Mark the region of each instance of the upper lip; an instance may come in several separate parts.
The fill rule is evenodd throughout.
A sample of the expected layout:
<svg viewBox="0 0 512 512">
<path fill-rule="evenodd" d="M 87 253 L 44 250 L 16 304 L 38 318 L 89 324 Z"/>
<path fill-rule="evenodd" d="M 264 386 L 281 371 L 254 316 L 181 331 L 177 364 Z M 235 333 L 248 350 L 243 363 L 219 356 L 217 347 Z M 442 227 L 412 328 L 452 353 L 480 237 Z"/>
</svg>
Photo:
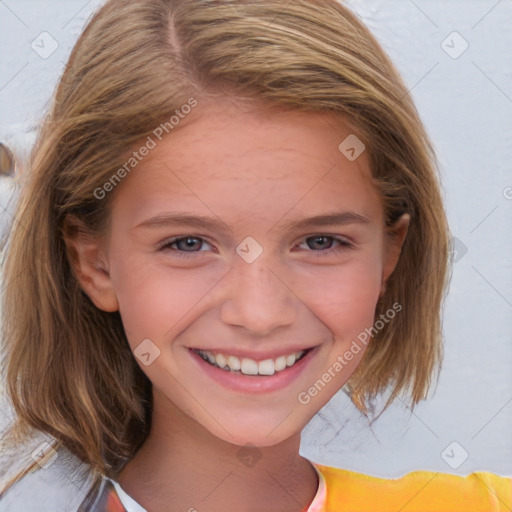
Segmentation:
<svg viewBox="0 0 512 512">
<path fill-rule="evenodd" d="M 319 345 L 307 347 L 301 346 L 293 346 L 286 348 L 282 348 L 258 352 L 243 350 L 239 348 L 219 348 L 221 347 L 208 348 L 188 347 L 192 350 L 199 350 L 204 352 L 207 351 L 216 354 L 222 354 L 228 356 L 232 355 L 241 359 L 246 358 L 254 360 L 259 362 L 268 359 L 275 359 L 281 356 L 285 356 L 302 351 L 307 351 L 315 348 Z"/>
</svg>

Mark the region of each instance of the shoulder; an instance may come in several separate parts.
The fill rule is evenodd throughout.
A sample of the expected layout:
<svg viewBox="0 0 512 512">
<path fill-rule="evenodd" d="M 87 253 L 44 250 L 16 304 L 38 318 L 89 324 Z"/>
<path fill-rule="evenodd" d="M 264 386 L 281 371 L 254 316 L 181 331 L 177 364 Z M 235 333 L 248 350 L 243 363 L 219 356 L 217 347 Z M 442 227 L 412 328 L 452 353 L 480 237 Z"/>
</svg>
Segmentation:
<svg viewBox="0 0 512 512">
<path fill-rule="evenodd" d="M 398 478 L 381 478 L 347 470 L 317 465 L 326 482 L 327 494 L 326 511 L 341 512 L 345 510 L 353 512 L 372 510 L 383 512 L 399 510 L 403 512 L 445 512 L 467 510 L 474 512 L 510 511 L 512 506 L 512 479 L 487 472 L 475 472 L 465 476 L 429 471 L 415 471 Z"/>
<path fill-rule="evenodd" d="M 76 512 L 89 494 L 91 490 L 98 483 L 98 476 L 92 472 L 89 466 L 81 461 L 64 447 L 58 445 L 55 439 L 40 433 L 35 433 L 31 439 L 12 446 L 3 446 L 0 455 L 0 511 L 6 512 Z"/>
</svg>

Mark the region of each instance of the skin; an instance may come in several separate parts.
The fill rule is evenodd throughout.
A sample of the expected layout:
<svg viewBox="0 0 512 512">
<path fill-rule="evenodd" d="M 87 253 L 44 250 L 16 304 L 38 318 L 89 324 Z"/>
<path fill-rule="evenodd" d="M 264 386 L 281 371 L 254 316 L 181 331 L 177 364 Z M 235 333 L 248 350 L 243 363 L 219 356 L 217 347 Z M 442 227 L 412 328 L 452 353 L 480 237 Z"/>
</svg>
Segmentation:
<svg viewBox="0 0 512 512">
<path fill-rule="evenodd" d="M 153 384 L 154 403 L 152 432 L 143 446 L 117 477 L 124 490 L 149 511 L 183 510 L 299 511 L 310 503 L 317 491 L 317 476 L 310 463 L 299 455 L 300 432 L 317 411 L 345 384 L 364 354 L 365 345 L 308 404 L 298 402 L 298 394 L 308 390 L 350 346 L 360 332 L 373 325 L 376 302 L 397 262 L 409 221 L 407 214 L 398 221 L 393 238 L 386 233 L 381 198 L 370 180 L 369 164 L 365 152 L 351 163 L 337 147 L 353 130 L 339 115 L 280 110 L 223 99 L 212 103 L 205 102 L 162 141 L 114 191 L 109 231 L 96 239 L 79 235 L 71 241 L 78 255 L 78 274 L 83 289 L 99 309 L 120 312 L 132 351 L 147 338 L 161 353 L 148 367 L 136 360 Z M 298 348 L 318 347 L 302 373 L 283 389 L 259 394 L 229 390 L 212 380 L 193 359 L 190 347 L 231 353 L 235 348 L 257 354 L 277 349 L 288 354 Z M 339 211 L 351 211 L 364 216 L 369 221 L 315 226 L 291 231 L 286 222 Z M 140 225 L 171 210 L 222 220 L 224 230 L 181 224 Z M 264 250 L 254 262 L 248 263 L 235 252 L 238 245 L 250 235 Z M 245 465 L 238 451 L 245 446 L 259 460 L 253 465 Z M 161 249 L 165 241 L 178 236 L 195 238 L 190 249 L 184 241 Z M 351 244 L 343 246 L 336 238 Z"/>
</svg>

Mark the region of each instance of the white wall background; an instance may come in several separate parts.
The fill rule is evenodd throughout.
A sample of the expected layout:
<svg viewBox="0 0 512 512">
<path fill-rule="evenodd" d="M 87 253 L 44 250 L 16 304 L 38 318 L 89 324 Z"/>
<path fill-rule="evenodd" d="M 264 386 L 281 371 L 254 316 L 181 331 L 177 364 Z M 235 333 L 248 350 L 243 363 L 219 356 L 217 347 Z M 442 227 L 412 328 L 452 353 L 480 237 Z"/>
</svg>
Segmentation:
<svg viewBox="0 0 512 512">
<path fill-rule="evenodd" d="M 388 51 L 408 85 L 439 154 L 448 216 L 458 252 L 444 318 L 445 360 L 439 383 L 431 399 L 417 406 L 412 413 L 398 401 L 369 427 L 342 391 L 315 418 L 304 432 L 302 452 L 314 461 L 382 476 L 398 476 L 416 468 L 465 474 L 479 469 L 512 476 L 512 160 L 512 1 L 506 0 L 350 0 L 347 4 L 358 13 Z M 88 16 L 103 2 L 99 0 L 0 0 L 0 138 L 22 156 L 34 141 L 34 133 L 66 59 Z M 12 220 L 11 183 L 0 177 L 0 221 L 5 230 Z M 4 409 L 0 411 L 0 424 L 11 413 Z"/>
</svg>

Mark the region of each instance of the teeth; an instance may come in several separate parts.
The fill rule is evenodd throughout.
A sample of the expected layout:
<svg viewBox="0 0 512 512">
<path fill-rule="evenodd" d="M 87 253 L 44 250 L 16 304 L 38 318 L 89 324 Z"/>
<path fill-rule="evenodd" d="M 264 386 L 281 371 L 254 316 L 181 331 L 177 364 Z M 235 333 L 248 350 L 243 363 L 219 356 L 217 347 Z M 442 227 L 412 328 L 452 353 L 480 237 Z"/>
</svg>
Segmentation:
<svg viewBox="0 0 512 512">
<path fill-rule="evenodd" d="M 267 360 L 260 361 L 258 364 L 258 373 L 261 375 L 273 375 L 274 373 L 274 360 L 272 359 L 265 359 Z"/>
<path fill-rule="evenodd" d="M 281 371 L 285 369 L 287 365 L 286 364 L 286 357 L 284 356 L 279 356 L 274 362 L 274 368 L 276 372 L 277 372 Z"/>
<path fill-rule="evenodd" d="M 215 361 L 220 368 L 224 368 L 225 367 L 227 362 L 226 357 L 222 354 L 217 354 L 215 357 Z"/>
<path fill-rule="evenodd" d="M 243 374 L 250 375 L 257 375 L 258 373 L 258 363 L 254 360 L 246 358 L 243 358 L 241 362 L 241 371 Z"/>
<path fill-rule="evenodd" d="M 304 354 L 304 350 L 285 356 L 280 356 L 275 359 L 268 359 L 258 362 L 249 358 L 241 358 L 231 355 L 227 356 L 221 353 L 215 354 L 209 351 L 198 351 L 196 352 L 206 361 L 222 369 L 235 372 L 239 371 L 243 374 L 248 375 L 257 375 L 270 376 L 287 368 L 294 365 Z"/>
<path fill-rule="evenodd" d="M 227 364 L 231 370 L 232 370 L 236 371 L 241 369 L 241 362 L 239 358 L 235 356 L 229 356 L 227 359 Z"/>
</svg>

